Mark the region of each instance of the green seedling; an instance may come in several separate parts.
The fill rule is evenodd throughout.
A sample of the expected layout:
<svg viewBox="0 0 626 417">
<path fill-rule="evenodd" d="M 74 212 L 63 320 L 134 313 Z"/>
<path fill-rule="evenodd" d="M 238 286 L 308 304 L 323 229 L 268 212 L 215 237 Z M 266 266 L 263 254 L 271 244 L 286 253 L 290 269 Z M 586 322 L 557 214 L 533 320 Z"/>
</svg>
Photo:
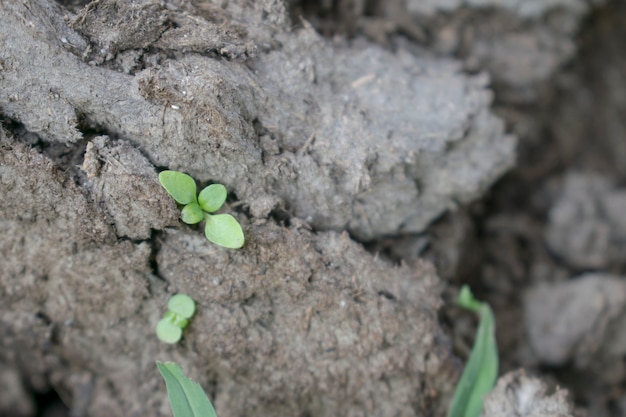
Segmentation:
<svg viewBox="0 0 626 417">
<path fill-rule="evenodd" d="M 459 295 L 458 304 L 463 307 L 479 314 L 480 320 L 475 341 L 467 364 L 457 385 L 449 412 L 447 417 L 480 417 L 483 407 L 484 397 L 491 391 L 496 382 L 498 371 L 498 355 L 495 337 L 495 322 L 492 310 L 488 304 L 479 301 L 474 298 L 468 286 L 463 286 Z"/>
<path fill-rule="evenodd" d="M 209 399 L 199 384 L 184 376 L 181 368 L 174 363 L 170 362 L 163 363 L 156 362 L 157 367 L 162 376 L 165 381 L 173 417 L 217 417 L 216 413 Z"/>
<path fill-rule="evenodd" d="M 213 184 L 206 187 L 196 197 L 196 182 L 188 175 L 180 172 L 167 170 L 159 173 L 159 182 L 181 207 L 181 220 L 188 224 L 196 224 L 205 219 L 205 235 L 208 240 L 223 247 L 236 249 L 242 247 L 245 241 L 241 226 L 231 214 L 211 214 L 220 209 L 226 200 L 227 194 L 226 188 L 220 184 Z"/>
<path fill-rule="evenodd" d="M 195 314 L 195 301 L 185 294 L 175 294 L 168 302 L 168 310 L 163 317 L 158 323 L 156 327 L 156 333 L 158 338 L 163 342 L 173 344 L 179 342 L 182 337 L 183 330 L 187 325 L 189 320 Z"/>
</svg>

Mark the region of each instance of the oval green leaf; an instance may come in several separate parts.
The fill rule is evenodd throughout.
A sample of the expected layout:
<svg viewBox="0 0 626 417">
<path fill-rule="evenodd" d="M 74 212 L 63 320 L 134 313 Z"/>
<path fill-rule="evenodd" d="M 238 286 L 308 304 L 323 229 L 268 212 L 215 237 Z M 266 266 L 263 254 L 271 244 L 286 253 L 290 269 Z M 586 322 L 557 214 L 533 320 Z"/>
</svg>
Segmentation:
<svg viewBox="0 0 626 417">
<path fill-rule="evenodd" d="M 205 230 L 205 235 L 208 240 L 218 245 L 228 248 L 236 249 L 242 247 L 244 243 L 244 236 L 241 227 L 235 218 L 229 214 L 224 214 L 212 215 L 206 214 L 205 217 L 206 221 Z"/>
<path fill-rule="evenodd" d="M 165 190 L 180 204 L 185 205 L 196 201 L 196 183 L 190 176 L 181 172 L 167 170 L 161 172 L 159 175 L 159 181 Z"/>
<path fill-rule="evenodd" d="M 196 224 L 202 221 L 204 214 L 202 210 L 198 204 L 194 202 L 185 205 L 181 211 L 181 219 L 184 223 L 191 224 Z"/>
<path fill-rule="evenodd" d="M 173 312 L 185 319 L 191 318 L 195 312 L 195 303 L 192 298 L 185 294 L 175 294 L 168 302 L 168 309 Z"/>
<path fill-rule="evenodd" d="M 211 184 L 203 189 L 200 193 L 198 197 L 198 202 L 200 206 L 203 210 L 207 212 L 212 213 L 218 210 L 224 203 L 226 199 L 227 195 L 227 191 L 225 187 L 221 184 Z"/>
<path fill-rule="evenodd" d="M 171 362 L 163 363 L 157 362 L 158 369 L 165 381 L 173 416 L 176 417 L 216 417 L 216 413 L 211 403 L 200 385 L 185 376 L 179 366 Z"/>
<path fill-rule="evenodd" d="M 156 327 L 156 334 L 159 339 L 163 342 L 167 343 L 172 344 L 179 342 L 182 337 L 182 329 L 171 323 L 167 318 L 162 318 L 159 322 Z"/>
</svg>

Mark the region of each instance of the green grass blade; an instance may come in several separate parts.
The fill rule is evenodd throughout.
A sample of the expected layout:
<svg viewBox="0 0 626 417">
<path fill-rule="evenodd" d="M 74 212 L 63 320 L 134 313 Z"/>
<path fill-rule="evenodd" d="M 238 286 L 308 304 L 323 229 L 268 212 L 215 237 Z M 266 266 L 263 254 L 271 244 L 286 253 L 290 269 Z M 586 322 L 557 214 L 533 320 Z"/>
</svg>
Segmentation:
<svg viewBox="0 0 626 417">
<path fill-rule="evenodd" d="M 480 322 L 472 351 L 462 375 L 457 385 L 448 417 L 479 417 L 483 409 L 484 396 L 491 391 L 496 382 L 498 370 L 498 355 L 495 337 L 495 322 L 492 310 L 488 304 L 480 302 L 474 298 L 468 287 L 464 285 L 459 296 L 459 304 L 464 307 L 480 314 Z"/>
<path fill-rule="evenodd" d="M 158 369 L 165 381 L 170 403 L 172 409 L 173 417 L 216 417 L 215 411 L 211 403 L 200 385 L 193 381 L 185 377 L 180 367 L 172 362 L 160 363 L 162 362 L 156 362 Z"/>
<path fill-rule="evenodd" d="M 179 204 L 184 205 L 197 201 L 196 198 L 196 184 L 192 177 L 181 172 L 167 170 L 161 172 L 159 175 L 159 182 L 163 187 Z"/>
</svg>

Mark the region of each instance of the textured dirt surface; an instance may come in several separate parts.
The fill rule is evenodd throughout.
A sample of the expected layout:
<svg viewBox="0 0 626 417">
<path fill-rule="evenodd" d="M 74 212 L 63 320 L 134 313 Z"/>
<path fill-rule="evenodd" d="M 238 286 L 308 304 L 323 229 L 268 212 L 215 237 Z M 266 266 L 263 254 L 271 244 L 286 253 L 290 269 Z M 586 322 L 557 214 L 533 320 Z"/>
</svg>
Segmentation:
<svg viewBox="0 0 626 417">
<path fill-rule="evenodd" d="M 469 210 L 433 228 L 433 258 L 443 277 L 462 282 L 471 282 L 478 293 L 491 302 L 495 310 L 503 371 L 524 367 L 531 372 L 542 375 L 554 386 L 567 387 L 580 407 L 577 412 L 595 416 L 618 416 L 624 414 L 623 367 L 621 352 L 626 345 L 621 334 L 624 321 L 620 304 L 608 300 L 620 300 L 625 274 L 622 252 L 624 234 L 622 224 L 626 206 L 623 201 L 624 108 L 622 91 L 626 79 L 623 23 L 626 10 L 620 1 L 597 9 L 585 22 L 577 38 L 579 50 L 573 60 L 554 74 L 547 84 L 540 84 L 539 96 L 529 106 L 496 91 L 498 111 L 520 138 L 518 165 L 489 195 L 483 203 L 472 206 Z M 555 343 L 554 348 L 569 350 L 566 361 L 556 365 L 544 356 L 538 343 Z M 581 285 L 578 281 L 586 272 L 609 278 L 609 295 L 599 290 L 605 285 Z M 536 301 L 535 307 L 529 307 L 526 289 Z M 463 324 L 459 321 L 455 332 L 463 333 Z M 541 296 L 543 315 L 533 311 L 541 304 Z M 556 334 L 568 322 L 567 331 Z M 543 297 L 542 288 L 552 295 Z M 449 320 L 459 317 L 452 311 Z M 597 320 L 590 329 L 590 320 Z"/>
<path fill-rule="evenodd" d="M 423 235 L 381 240 L 372 247 L 398 261 L 408 262 L 423 255 L 434 261 L 441 275 L 450 282 L 469 282 L 478 294 L 489 301 L 495 309 L 503 371 L 524 367 L 571 391 L 581 413 L 597 416 L 618 416 L 624 413 L 623 373 L 619 353 L 624 346 L 619 328 L 624 323 L 617 303 L 609 310 L 597 293 L 588 294 L 587 287 L 572 285 L 568 303 L 575 313 L 574 299 L 590 308 L 591 316 L 577 321 L 565 315 L 556 301 L 561 293 L 587 271 L 613 276 L 618 289 L 624 280 L 622 217 L 626 207 L 621 200 L 624 181 L 624 92 L 626 47 L 623 24 L 626 11 L 622 2 L 445 2 L 300 2 L 300 9 L 324 34 L 366 35 L 395 48 L 406 48 L 407 42 L 397 36 L 398 31 L 431 52 L 461 58 L 467 70 L 485 69 L 491 75 L 496 97 L 496 111 L 519 138 L 517 167 L 480 202 L 443 219 Z M 593 360 L 574 366 L 574 355 L 557 367 L 539 358 L 526 329 L 539 329 L 540 322 L 547 326 L 539 334 L 561 347 L 574 347 L 567 341 L 574 332 L 590 337 L 581 326 L 593 319 L 607 326 L 591 351 Z M 457 352 L 467 352 L 472 326 L 453 309 L 444 309 L 444 321 L 452 324 Z M 552 307 L 552 318 L 539 314 L 530 315 L 523 298 L 526 289 L 539 296 L 541 288 L 561 288 L 544 299 L 544 311 Z M 566 321 L 573 323 L 562 339 L 546 330 Z M 452 302 L 456 293 L 445 292 L 445 300 Z M 415 6 L 410 14 L 403 4 Z"/>
<path fill-rule="evenodd" d="M 571 405 L 566 391 L 557 388 L 555 393 L 549 393 L 547 386 L 540 379 L 527 376 L 523 371 L 509 372 L 502 376 L 494 389 L 485 399 L 484 417 L 506 417 L 510 416 L 531 417 L 549 417 L 573 415 L 574 411 Z"/>
<path fill-rule="evenodd" d="M 421 231 L 447 209 L 473 200 L 513 164 L 515 140 L 503 133 L 503 124 L 488 111 L 491 98 L 484 77 L 462 75 L 458 63 L 400 52 L 392 54 L 373 44 L 349 45 L 331 43 L 308 29 L 274 35 L 278 45 L 246 62 L 200 55 L 184 45 L 175 50 L 155 43 L 156 52 L 137 56 L 145 68 L 130 75 L 114 70 L 129 66 L 121 51 L 140 50 L 161 31 L 170 11 L 151 2 L 139 2 L 130 6 L 104 1 L 91 3 L 72 23 L 86 38 L 62 24 L 61 12 L 46 2 L 34 2 L 28 7 L 12 3 L 2 6 L 5 19 L 17 27 L 6 27 L 1 98 L 6 114 L 46 140 L 66 143 L 80 140 L 79 122 L 135 142 L 155 165 L 184 170 L 199 180 L 214 180 L 229 186 L 253 215 L 264 216 L 278 205 L 320 229 L 348 230 L 361 239 L 370 240 L 385 234 Z M 45 37 L 31 32 L 28 22 L 48 28 Z M 205 53 L 233 54 L 205 43 Z M 196 30 L 190 22 L 180 22 L 183 29 Z M 42 119 L 48 107 L 59 113 Z M 122 19 L 132 23 L 130 28 L 114 23 Z M 204 30 L 221 31 L 207 22 Z M 158 40 L 167 39 L 168 30 Z"/>
<path fill-rule="evenodd" d="M 436 53 L 447 56 L 454 55 L 462 58 L 467 69 L 471 71 L 488 70 L 497 89 L 499 100 L 519 103 L 535 101 L 541 89 L 561 66 L 576 53 L 575 36 L 583 17 L 591 10 L 591 2 L 580 0 L 529 1 L 521 0 L 455 0 L 449 1 L 427 0 L 395 0 L 376 2 L 355 0 L 334 2 L 300 1 L 300 11 L 317 23 L 323 32 L 363 33 L 382 42 L 394 42 L 394 37 L 399 32 L 411 38 Z M 339 22 L 334 20 L 339 15 Z"/>
<path fill-rule="evenodd" d="M 96 204 L 102 207 L 111 218 L 118 236 L 137 240 L 150 238 L 152 230 L 177 225 L 180 213 L 173 201 L 164 193 L 157 179 L 157 173 L 152 164 L 134 147 L 126 142 L 113 143 L 107 136 L 100 136 L 87 143 L 81 168 L 85 175 L 82 184 L 90 189 Z"/>
<path fill-rule="evenodd" d="M 624 209 L 626 205 L 626 191 L 615 186 L 613 178 L 591 173 L 570 173 L 564 179 L 561 194 L 549 213 L 549 226 L 546 232 L 546 240 L 551 250 L 573 268 L 587 269 L 594 268 L 606 269 L 613 265 L 623 265 L 626 259 L 626 220 Z"/>
<path fill-rule="evenodd" d="M 619 416 L 625 409 L 623 354 L 626 350 L 624 299 L 624 165 L 625 7 L 619 2 L 563 0 L 545 1 L 207 1 L 32 0 L 0 3 L 0 321 L 0 382 L 11 387 L 0 395 L 0 414 L 18 417 L 40 416 L 36 401 L 52 389 L 74 416 L 170 415 L 154 360 L 174 360 L 205 387 L 221 416 L 276 415 L 303 416 L 443 416 L 473 338 L 474 318 L 451 305 L 459 285 L 466 282 L 495 308 L 503 377 L 487 401 L 485 415 Z M 223 250 L 207 242 L 198 228 L 180 224 L 176 205 L 157 183 L 157 172 L 167 168 L 188 172 L 202 185 L 220 181 L 230 190 L 226 207 L 243 225 L 247 243 L 241 251 Z M 177 347 L 158 343 L 153 329 L 172 293 L 191 293 L 199 310 Z M 520 367 L 541 375 L 547 383 L 518 372 L 506 373 Z M 514 171 L 489 189 L 510 168 Z"/>
<path fill-rule="evenodd" d="M 67 182 L 48 158 L 4 136 L 2 157 L 3 211 L 3 253 L 8 255 L 3 265 L 3 363 L 18 363 L 32 386 L 45 379 L 58 390 L 69 392 L 72 410 L 80 415 L 145 415 L 146 411 L 166 416 L 164 397 L 153 395 L 160 385 L 154 367 L 154 360 L 176 360 L 197 379 L 214 387 L 212 395 L 221 415 L 282 414 L 311 413 L 315 415 L 349 414 L 353 413 L 413 415 L 436 409 L 438 398 L 458 371 L 435 315 L 440 303 L 439 282 L 431 265 L 424 263 L 420 268 L 394 267 L 374 257 L 344 235 L 331 232 L 315 235 L 303 227 L 283 228 L 270 221 L 245 227 L 248 241 L 244 250 L 230 251 L 210 245 L 199 232 L 171 229 L 159 235 L 156 261 L 160 275 L 153 275 L 150 266 L 151 248 L 147 243 L 115 240 L 105 211 L 99 209 L 94 190 Z M 170 294 L 177 292 L 192 294 L 200 306 L 183 344 L 168 348 L 154 337 L 153 324 L 158 320 Z M 159 209 L 170 199 L 162 192 L 144 204 Z M 128 163 L 123 166 L 140 174 L 142 166 Z M 414 396 L 419 389 L 432 395 Z M 31 212 L 17 208 L 31 204 Z"/>
<path fill-rule="evenodd" d="M 525 321 L 530 343 L 541 362 L 553 366 L 561 366 L 572 360 L 580 368 L 588 367 L 593 363 L 596 368 L 600 360 L 593 357 L 600 347 L 607 344 L 604 338 L 619 339 L 613 331 L 607 334 L 607 329 L 622 321 L 620 316 L 626 305 L 626 286 L 623 278 L 597 274 L 587 274 L 562 283 L 537 285 L 527 292 L 524 305 Z M 602 360 L 607 363 L 613 363 L 611 372 L 605 371 L 601 373 L 608 379 L 610 373 L 619 373 L 619 359 L 625 352 L 615 350 L 612 360 Z"/>
</svg>

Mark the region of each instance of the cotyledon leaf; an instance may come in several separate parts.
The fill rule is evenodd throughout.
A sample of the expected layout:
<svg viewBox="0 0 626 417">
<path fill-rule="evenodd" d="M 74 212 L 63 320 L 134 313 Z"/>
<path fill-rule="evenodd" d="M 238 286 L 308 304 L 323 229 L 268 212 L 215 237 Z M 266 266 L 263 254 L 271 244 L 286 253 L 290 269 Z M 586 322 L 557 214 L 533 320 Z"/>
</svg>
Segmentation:
<svg viewBox="0 0 626 417">
<path fill-rule="evenodd" d="M 159 173 L 159 182 L 165 189 L 179 204 L 184 205 L 197 201 L 196 192 L 196 184 L 192 177 L 181 172 L 166 170 Z"/>
<path fill-rule="evenodd" d="M 181 219 L 184 223 L 189 224 L 197 224 L 203 220 L 204 214 L 198 203 L 193 202 L 184 206 L 181 212 Z"/>
<path fill-rule="evenodd" d="M 165 343 L 174 344 L 178 343 L 182 337 L 182 327 L 177 325 L 173 323 L 170 317 L 163 317 L 158 323 L 156 327 L 156 334 L 158 339 Z"/>
<path fill-rule="evenodd" d="M 203 210 L 207 212 L 212 213 L 218 210 L 224 203 L 227 197 L 227 191 L 224 185 L 220 184 L 211 184 L 205 188 L 201 191 L 198 197 L 198 202 L 200 206 Z"/>
<path fill-rule="evenodd" d="M 168 302 L 168 309 L 186 319 L 190 318 L 194 315 L 195 311 L 195 303 L 192 298 L 185 294 L 180 293 L 171 297 Z"/>
<path fill-rule="evenodd" d="M 162 363 L 156 362 L 159 371 L 165 381 L 172 412 L 174 417 L 217 417 L 214 408 L 200 385 L 185 376 L 179 366 L 171 362 Z"/>
<path fill-rule="evenodd" d="M 205 214 L 205 235 L 208 240 L 218 245 L 228 248 L 236 249 L 242 247 L 244 243 L 244 236 L 241 227 L 235 218 L 229 214 L 221 214 L 213 215 Z"/>
<path fill-rule="evenodd" d="M 458 304 L 479 314 L 480 321 L 472 351 L 462 375 L 457 385 L 448 417 L 479 417 L 482 411 L 484 398 L 492 389 L 497 378 L 498 368 L 498 355 L 495 337 L 495 322 L 492 310 L 488 304 L 480 302 L 474 298 L 468 286 L 463 286 L 459 295 Z"/>
</svg>

